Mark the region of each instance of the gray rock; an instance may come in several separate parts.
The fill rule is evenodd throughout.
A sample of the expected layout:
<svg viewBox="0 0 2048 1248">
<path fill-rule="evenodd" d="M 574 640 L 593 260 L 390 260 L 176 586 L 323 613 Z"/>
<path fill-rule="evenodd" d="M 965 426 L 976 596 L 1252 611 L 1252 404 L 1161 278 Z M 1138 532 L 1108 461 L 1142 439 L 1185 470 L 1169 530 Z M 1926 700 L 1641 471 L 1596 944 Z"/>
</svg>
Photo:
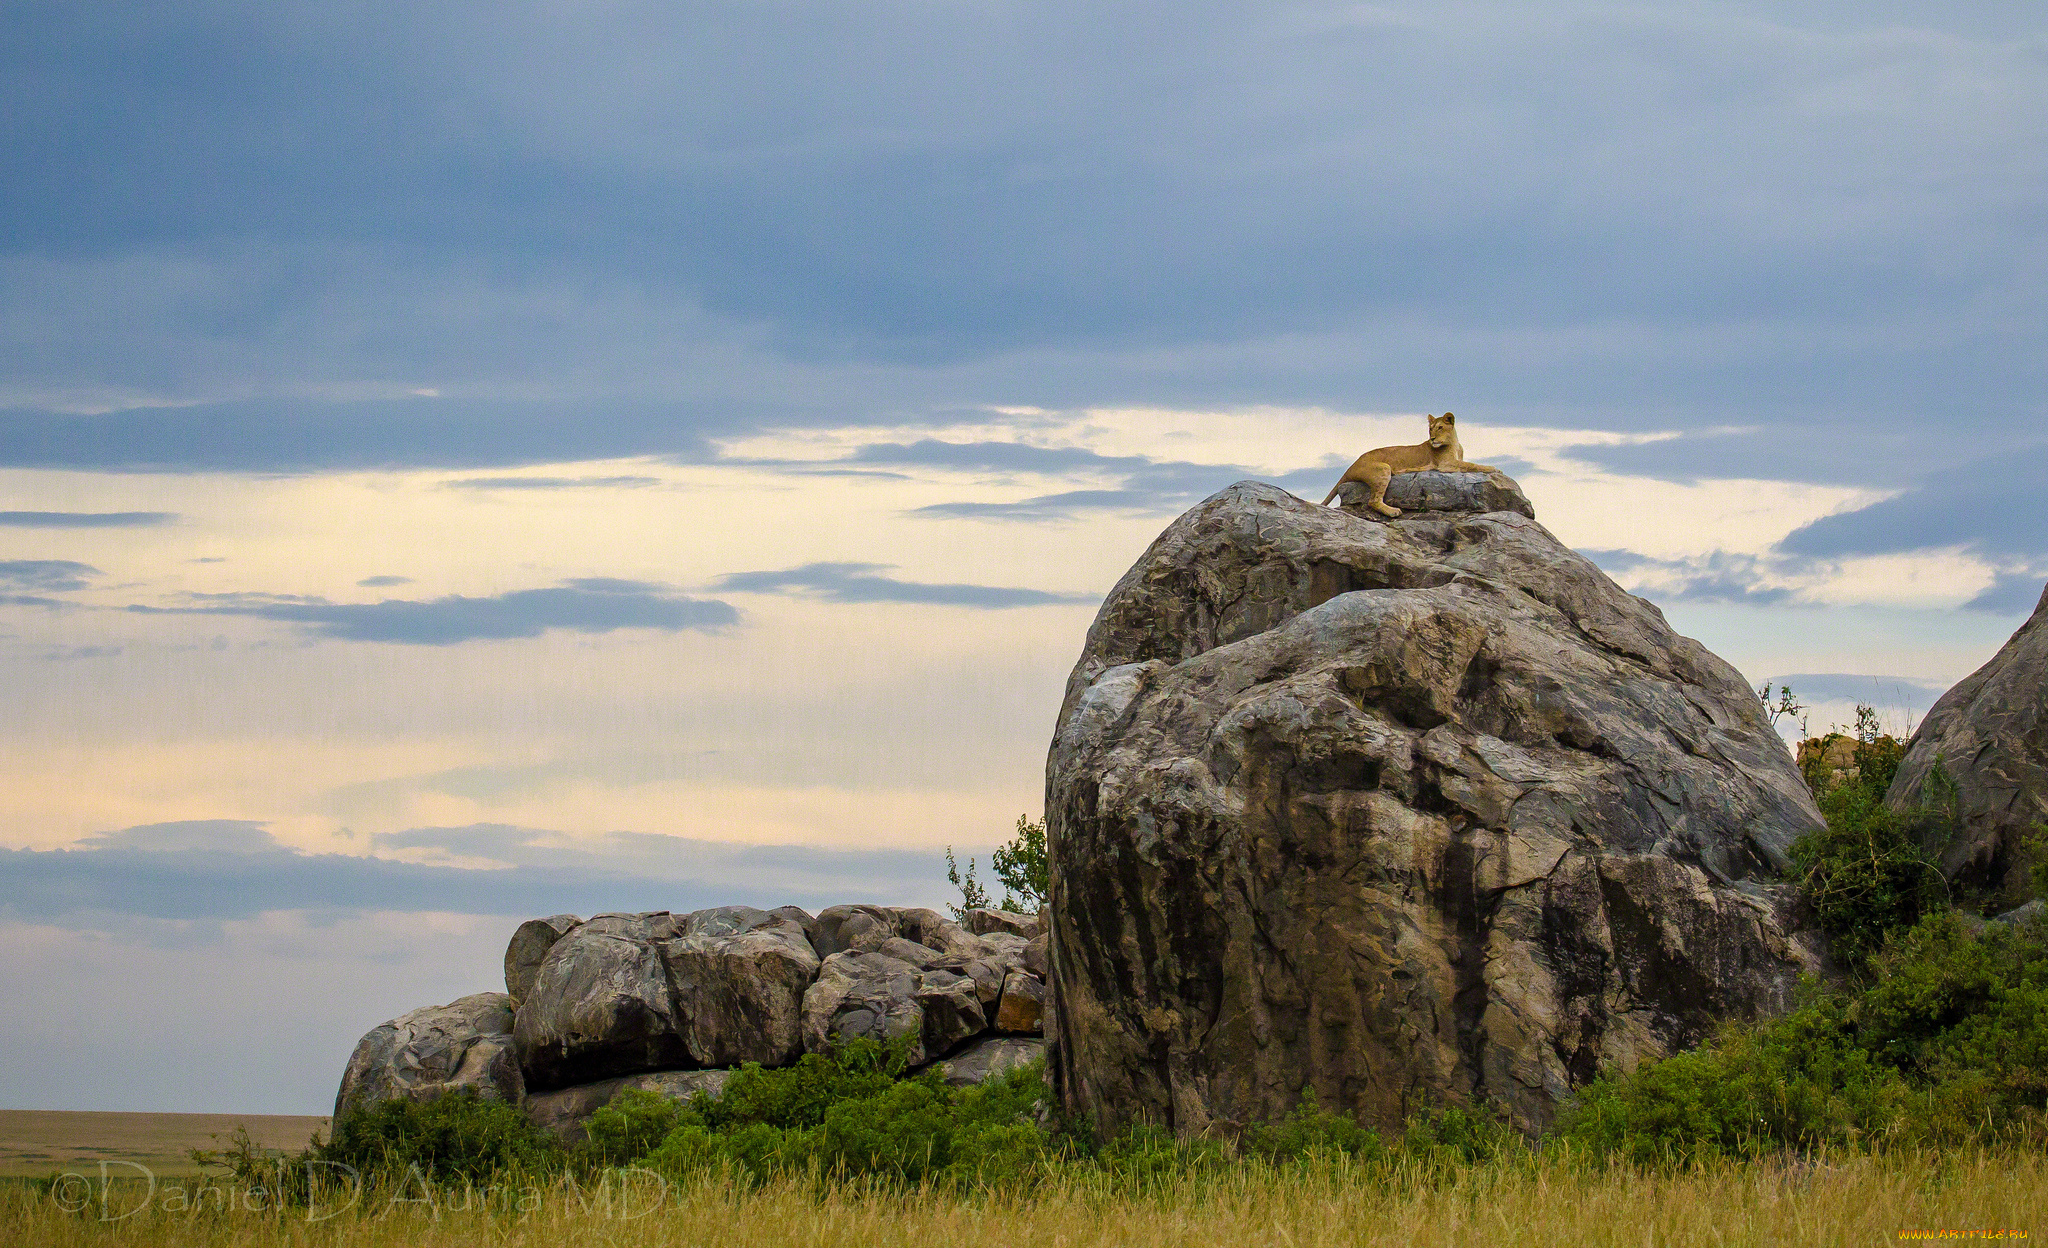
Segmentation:
<svg viewBox="0 0 2048 1248">
<path fill-rule="evenodd" d="M 803 1050 L 802 1002 L 820 963 L 799 910 L 768 911 L 729 905 L 678 916 L 666 912 L 598 916 L 559 939 L 542 961 L 529 997 L 520 1003 L 514 1031 L 527 1080 L 536 1088 L 552 1088 L 647 1070 L 732 1066 L 751 1060 L 776 1066 L 794 1061 Z"/>
<path fill-rule="evenodd" d="M 425 1100 L 451 1090 L 470 1089 L 483 1097 L 519 1104 L 525 1088 L 513 1049 L 511 1032 L 513 1013 L 508 996 L 489 991 L 465 997 L 446 1005 L 420 1008 L 371 1030 L 358 1042 L 345 1069 L 334 1107 L 337 1118 L 352 1108 L 394 1099 Z"/>
<path fill-rule="evenodd" d="M 661 955 L 670 978 L 674 1007 L 693 1064 L 708 1067 L 734 1066 L 751 1061 L 774 1067 L 794 1062 L 803 1052 L 802 1001 L 821 964 L 800 921 L 785 915 L 736 906 L 690 914 L 682 935 L 660 943 Z"/>
<path fill-rule="evenodd" d="M 1275 488 L 1246 482 L 1215 495 L 1169 527 L 1105 600 L 1069 682 L 1047 774 L 1054 1079 L 1065 1104 L 1107 1135 L 1138 1119 L 1190 1134 L 1286 1115 L 1310 1086 L 1322 1103 L 1391 1130 L 1414 1106 L 1494 1099 L 1532 1130 L 1602 1066 L 1656 1056 L 1706 1037 L 1722 1019 L 1780 1011 L 1817 953 L 1791 933 L 1790 888 L 1776 881 L 1792 841 L 1821 822 L 1806 788 L 1743 678 L 1516 508 L 1462 514 L 1420 510 L 1386 523 L 1311 505 Z"/>
<path fill-rule="evenodd" d="M 1394 474 L 1386 491 L 1386 502 L 1406 512 L 1426 511 L 1476 513 L 1515 512 L 1532 519 L 1536 516 L 1532 506 L 1514 481 L 1503 474 L 1424 472 Z M 1369 491 L 1362 483 L 1348 482 L 1338 489 L 1338 506 L 1346 511 L 1379 524 L 1388 519 L 1368 509 Z"/>
<path fill-rule="evenodd" d="M 529 1120 L 568 1145 L 580 1144 L 586 1137 L 586 1124 L 591 1115 L 608 1104 L 623 1090 L 637 1089 L 655 1092 L 674 1100 L 686 1101 L 700 1092 L 716 1097 L 733 1072 L 729 1070 L 681 1070 L 640 1073 L 528 1095 L 522 1107 Z"/>
<path fill-rule="evenodd" d="M 1049 935 L 1043 933 L 1028 943 L 1020 958 L 1023 969 L 1043 980 L 1049 978 L 1050 971 L 1049 966 L 1050 953 L 1049 948 Z"/>
<path fill-rule="evenodd" d="M 2037 898 L 1993 917 L 1989 922 L 2002 925 L 2021 926 L 2035 921 L 2048 911 L 2048 903 Z"/>
<path fill-rule="evenodd" d="M 1030 1064 L 1044 1056 L 1045 1043 L 1042 1039 L 1015 1037 L 992 1037 L 969 1044 L 951 1057 L 934 1065 L 945 1082 L 956 1087 L 972 1086 Z"/>
<path fill-rule="evenodd" d="M 1886 798 L 1898 808 L 1939 803 L 1939 788 L 1928 783 L 1937 761 L 1957 786 L 1952 805 L 1929 822 L 1937 861 L 1954 882 L 1988 891 L 2020 895 L 2023 873 L 2019 840 L 2048 818 L 2048 592 L 2031 616 L 1988 663 L 1947 691 L 1931 709 L 1912 738 Z"/>
<path fill-rule="evenodd" d="M 962 913 L 961 925 L 977 937 L 999 932 L 1014 935 L 1028 941 L 1038 936 L 1042 930 L 1039 916 L 985 908 L 971 908 Z"/>
<path fill-rule="evenodd" d="M 521 1068 L 530 1087 L 547 1089 L 641 1071 L 693 1065 L 658 942 L 677 931 L 671 914 L 597 916 L 554 943 L 542 962 L 529 995 L 518 1006 L 513 1032 Z"/>
<path fill-rule="evenodd" d="M 577 916 L 565 914 L 525 921 L 517 928 L 508 944 L 504 959 L 504 973 L 507 992 L 516 1006 L 529 992 L 547 953 L 562 936 L 582 922 Z"/>
<path fill-rule="evenodd" d="M 975 979 L 959 971 L 937 967 L 926 969 L 884 953 L 847 950 L 828 956 L 803 1001 L 804 1040 L 807 1051 L 824 1052 L 837 1039 L 865 1037 L 886 1043 L 907 1037 L 908 1061 L 913 1067 L 943 1056 L 962 1041 L 986 1029 L 988 1015 Z"/>
</svg>

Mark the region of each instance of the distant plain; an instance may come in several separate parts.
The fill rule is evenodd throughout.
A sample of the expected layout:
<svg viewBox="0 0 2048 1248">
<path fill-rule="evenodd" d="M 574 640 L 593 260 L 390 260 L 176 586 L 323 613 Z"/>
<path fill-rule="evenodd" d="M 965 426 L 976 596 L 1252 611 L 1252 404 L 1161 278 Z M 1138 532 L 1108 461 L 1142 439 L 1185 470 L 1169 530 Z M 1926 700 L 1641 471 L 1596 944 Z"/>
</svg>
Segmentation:
<svg viewBox="0 0 2048 1248">
<path fill-rule="evenodd" d="M 199 1169 L 189 1156 L 193 1149 L 217 1150 L 226 1146 L 237 1126 L 245 1127 L 253 1141 L 262 1148 L 294 1151 L 304 1148 L 315 1130 L 324 1132 L 330 1120 L 324 1117 L 285 1115 L 0 1110 L 0 1177 L 37 1177 L 84 1167 L 96 1178 L 100 1161 L 142 1164 L 159 1176 L 195 1174 Z M 112 1176 L 131 1176 L 137 1172 L 114 1165 Z"/>
</svg>

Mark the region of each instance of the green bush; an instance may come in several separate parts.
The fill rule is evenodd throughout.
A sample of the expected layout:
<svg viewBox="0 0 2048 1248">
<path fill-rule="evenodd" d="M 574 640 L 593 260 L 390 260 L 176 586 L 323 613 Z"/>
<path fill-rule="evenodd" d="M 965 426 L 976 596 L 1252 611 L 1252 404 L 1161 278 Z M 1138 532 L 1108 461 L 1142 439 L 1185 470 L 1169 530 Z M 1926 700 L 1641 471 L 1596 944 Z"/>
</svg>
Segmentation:
<svg viewBox="0 0 2048 1248">
<path fill-rule="evenodd" d="M 319 1160 L 347 1165 L 367 1177 L 404 1174 L 414 1167 L 430 1181 L 482 1183 L 501 1171 L 534 1172 L 560 1163 L 560 1150 L 551 1138 L 534 1126 L 516 1106 L 481 1097 L 468 1090 L 456 1090 L 425 1101 L 389 1100 L 352 1109 L 334 1121 L 331 1141 L 316 1149 Z"/>
<path fill-rule="evenodd" d="M 1899 812 L 1885 805 L 1884 797 L 1904 755 L 1901 744 L 1876 733 L 1874 716 L 1859 706 L 1860 731 L 1854 773 L 1834 783 L 1808 769 L 1826 826 L 1799 839 L 1790 849 L 1803 901 L 1845 965 L 1858 968 L 1892 933 L 1906 929 L 1948 901 L 1948 888 L 1939 870 L 1921 846 L 1929 816 L 1926 812 Z"/>
<path fill-rule="evenodd" d="M 1378 1134 L 1350 1117 L 1321 1109 L 1312 1089 L 1304 1089 L 1299 1107 L 1288 1117 L 1273 1124 L 1255 1125 L 1246 1131 L 1242 1146 L 1248 1154 L 1276 1161 L 1287 1161 L 1343 1156 L 1370 1161 L 1385 1161 L 1391 1153 Z"/>
<path fill-rule="evenodd" d="M 795 1066 L 772 1071 L 751 1065 L 732 1077 L 718 1097 L 701 1097 L 673 1110 L 668 1133 L 636 1156 L 639 1163 L 674 1174 L 721 1169 L 753 1179 L 810 1173 L 844 1178 L 867 1177 L 894 1182 L 944 1181 L 977 1184 L 1027 1182 L 1066 1150 L 1035 1119 L 1045 1092 L 1042 1064 L 1034 1064 L 969 1089 L 950 1088 L 933 1072 L 905 1078 L 900 1051 L 887 1051 L 870 1041 L 851 1041 L 829 1054 L 809 1055 Z M 609 1158 L 642 1140 L 660 1116 L 623 1097 L 591 1120 L 593 1143 L 602 1135 Z"/>
<path fill-rule="evenodd" d="M 1992 925 L 1978 936 L 1956 912 L 1944 909 L 1898 935 L 1869 962 L 1871 982 L 1858 992 L 1816 993 L 1786 1017 L 1753 1026 L 1730 1026 L 1710 1045 L 1592 1084 L 1561 1119 L 1555 1137 L 1589 1154 L 1651 1164 L 1755 1156 L 1775 1151 L 1914 1144 L 1937 1146 L 2034 1136 L 2048 1106 L 2048 925 Z"/>
</svg>

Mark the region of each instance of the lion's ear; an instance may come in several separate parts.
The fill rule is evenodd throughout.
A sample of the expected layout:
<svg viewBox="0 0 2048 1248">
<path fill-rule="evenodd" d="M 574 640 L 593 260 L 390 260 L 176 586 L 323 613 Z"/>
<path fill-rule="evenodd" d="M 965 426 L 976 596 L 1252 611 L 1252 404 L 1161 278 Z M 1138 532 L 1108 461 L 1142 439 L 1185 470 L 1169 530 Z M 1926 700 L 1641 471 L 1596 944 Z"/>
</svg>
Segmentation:
<svg viewBox="0 0 2048 1248">
<path fill-rule="evenodd" d="M 1454 414 L 1446 411 L 1442 418 L 1447 423 L 1453 423 L 1455 419 Z"/>
</svg>

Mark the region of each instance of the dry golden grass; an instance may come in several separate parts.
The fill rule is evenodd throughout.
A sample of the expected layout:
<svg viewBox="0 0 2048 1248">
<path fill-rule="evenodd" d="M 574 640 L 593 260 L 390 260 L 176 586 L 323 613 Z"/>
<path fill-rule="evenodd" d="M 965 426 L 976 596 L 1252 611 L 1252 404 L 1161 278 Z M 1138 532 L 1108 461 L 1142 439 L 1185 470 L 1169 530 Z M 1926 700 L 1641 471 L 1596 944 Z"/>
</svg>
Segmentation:
<svg viewBox="0 0 2048 1248">
<path fill-rule="evenodd" d="M 328 1119 L 308 1116 L 0 1110 L 0 1176 L 41 1176 L 82 1165 L 96 1173 L 99 1160 L 143 1162 L 158 1174 L 187 1174 L 197 1172 L 188 1155 L 192 1149 L 220 1149 L 238 1127 L 245 1128 L 258 1147 L 293 1151 L 304 1148 L 315 1130 L 325 1131 Z"/>
<path fill-rule="evenodd" d="M 535 1207 L 521 1215 L 509 1193 L 499 1195 L 497 1212 L 458 1209 L 466 1195 L 449 1192 L 441 1209 L 377 1202 L 313 1222 L 304 1213 L 166 1212 L 161 1191 L 145 1212 L 104 1224 L 96 1201 L 77 1214 L 57 1208 L 58 1194 L 19 1184 L 0 1194 L 0 1241 L 25 1245 L 331 1245 L 367 1248 L 600 1245 L 640 1248 L 887 1248 L 894 1245 L 1030 1244 L 1035 1248 L 1180 1248 L 1522 1245 L 1845 1245 L 1907 1242 L 1906 1231 L 2048 1234 L 2048 1159 L 2037 1153 L 1950 1156 L 1852 1158 L 1828 1165 L 1767 1164 L 1668 1174 L 1537 1166 L 1479 1169 L 1440 1181 L 1364 1181 L 1335 1172 L 1292 1177 L 1254 1166 L 1143 1198 L 1116 1194 L 1087 1179 L 1053 1184 L 1025 1197 L 843 1191 L 819 1196 L 796 1184 L 750 1190 L 714 1180 L 674 1187 L 654 1206 L 651 1185 L 615 1198 L 609 1212 L 596 1193 L 553 1186 L 526 1196 Z M 140 1187 L 111 1192 L 110 1215 L 136 1205 Z"/>
</svg>

